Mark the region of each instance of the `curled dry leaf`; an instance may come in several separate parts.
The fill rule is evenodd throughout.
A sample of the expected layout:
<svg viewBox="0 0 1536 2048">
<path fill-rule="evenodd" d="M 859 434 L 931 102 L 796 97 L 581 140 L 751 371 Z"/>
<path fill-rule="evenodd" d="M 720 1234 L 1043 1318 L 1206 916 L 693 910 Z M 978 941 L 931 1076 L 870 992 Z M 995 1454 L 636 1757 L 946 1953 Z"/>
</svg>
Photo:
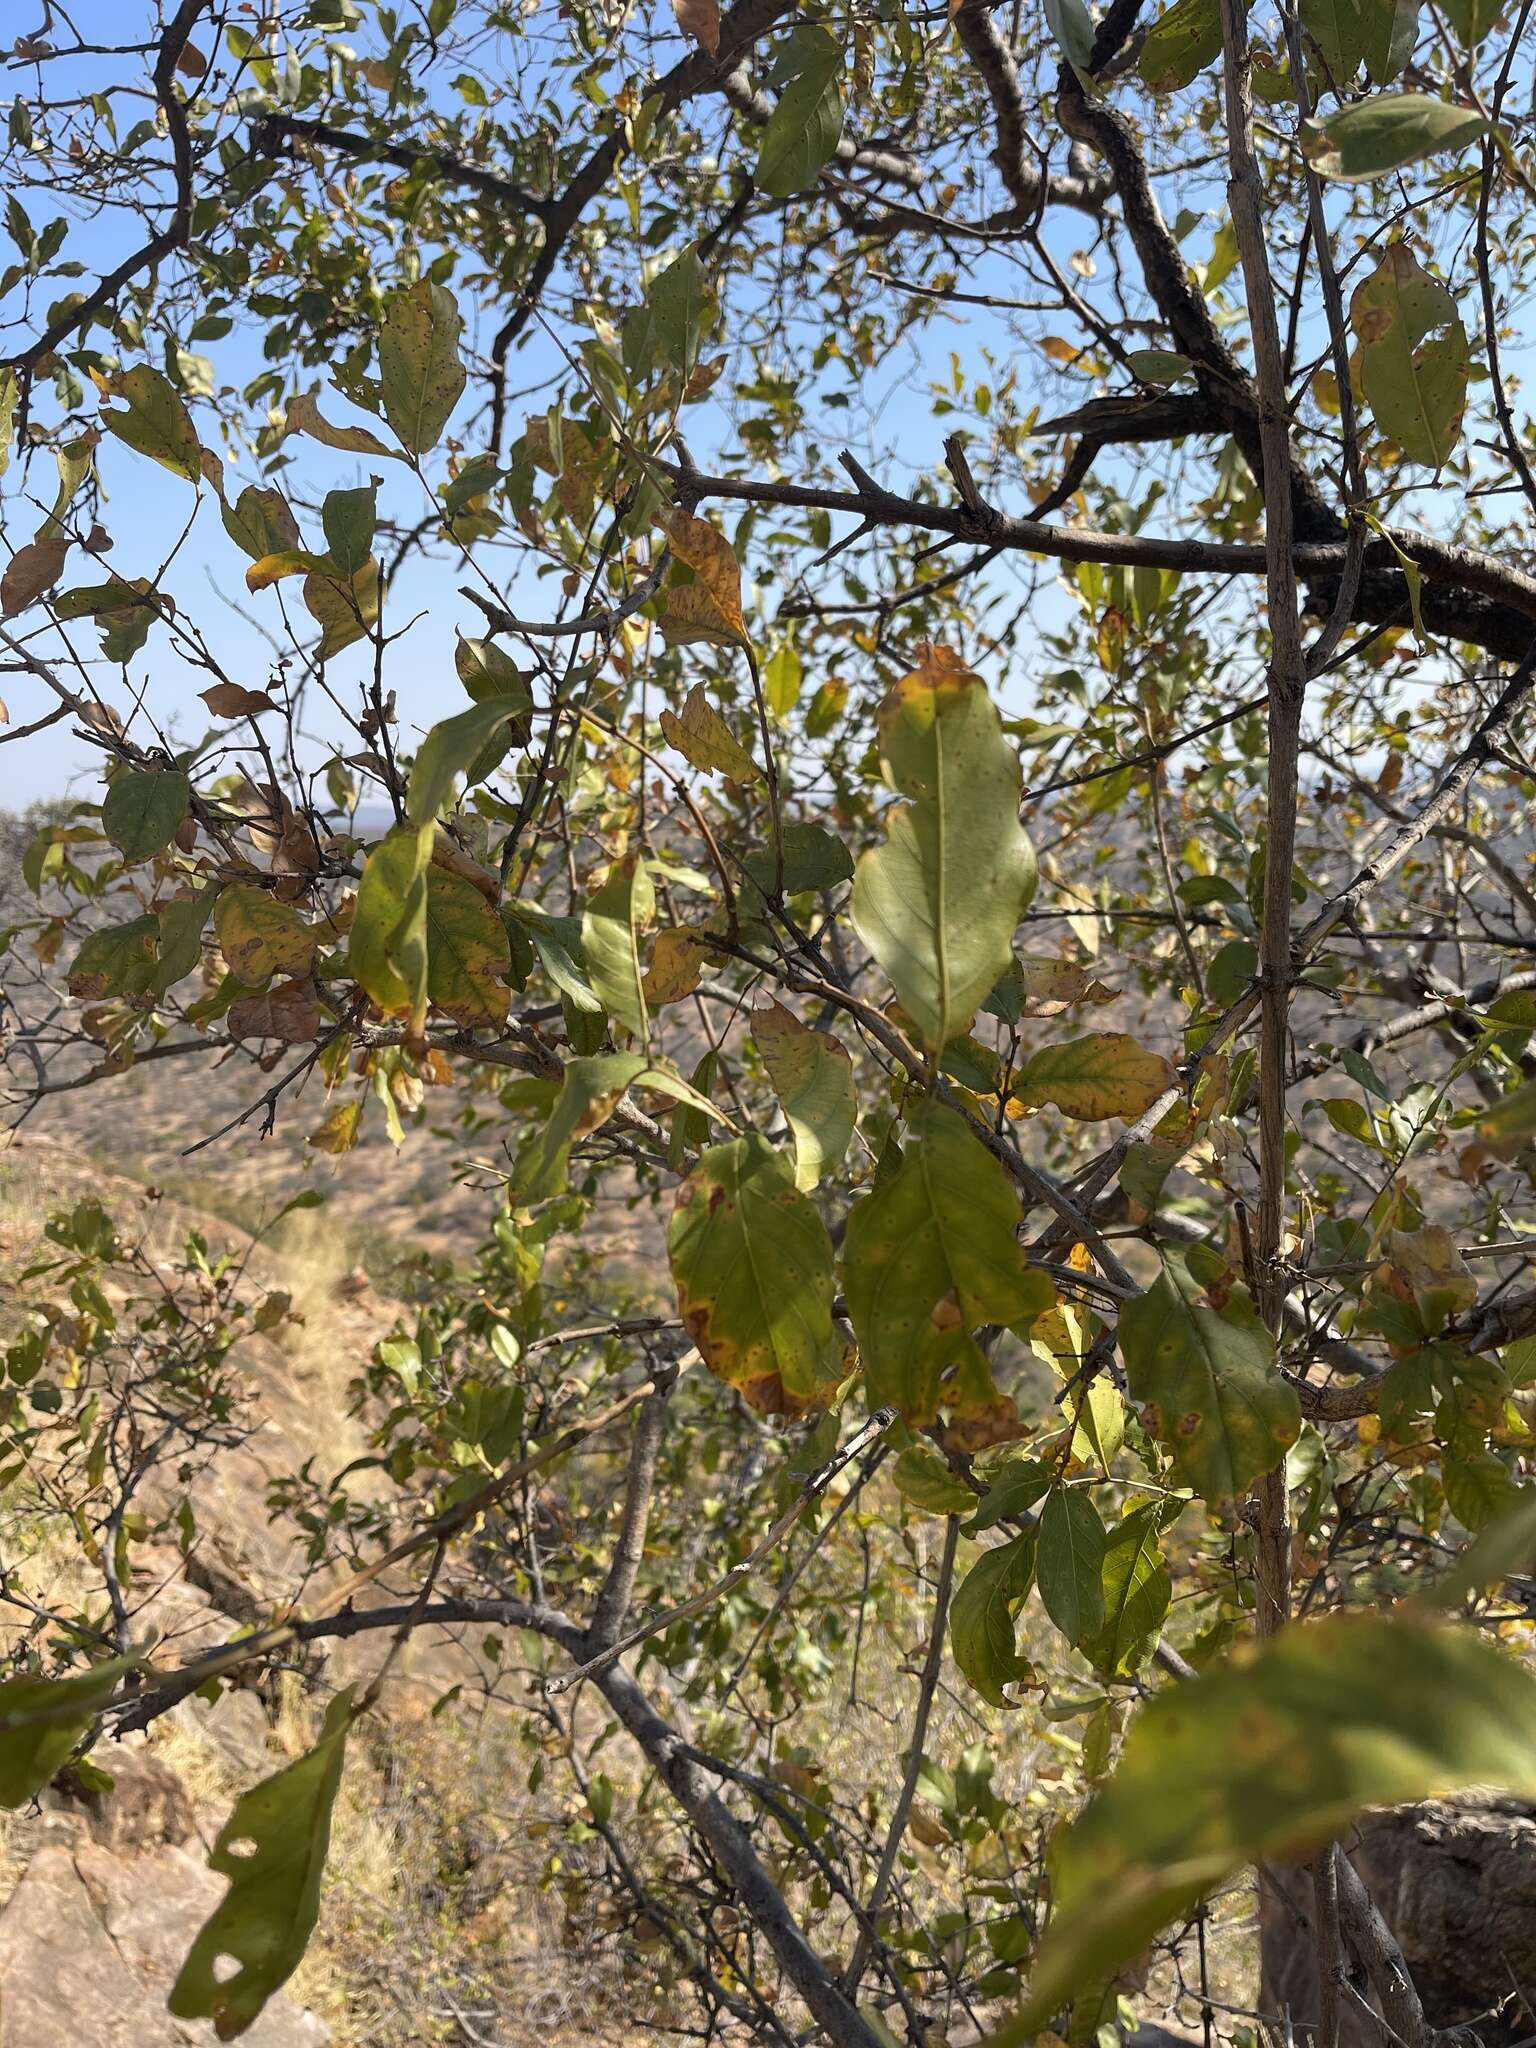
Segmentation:
<svg viewBox="0 0 1536 2048">
<path fill-rule="evenodd" d="M 266 711 L 274 711 L 280 708 L 267 693 L 247 689 L 235 683 L 219 683 L 200 693 L 201 699 L 214 716 L 228 718 L 255 716 Z"/>
</svg>

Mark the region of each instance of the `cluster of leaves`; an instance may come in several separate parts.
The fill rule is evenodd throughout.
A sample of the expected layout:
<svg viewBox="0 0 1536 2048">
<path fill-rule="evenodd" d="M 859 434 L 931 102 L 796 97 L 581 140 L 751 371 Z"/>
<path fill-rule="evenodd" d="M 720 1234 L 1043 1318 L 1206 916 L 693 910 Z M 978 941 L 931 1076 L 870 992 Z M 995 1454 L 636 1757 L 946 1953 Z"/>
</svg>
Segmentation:
<svg viewBox="0 0 1536 2048">
<path fill-rule="evenodd" d="M 1343 477 L 1351 537 L 1337 557 L 1361 608 L 1315 683 L 1303 845 L 1289 905 L 1317 915 L 1296 953 L 1296 1010 L 1318 1043 L 1268 1068 L 1245 1040 L 1261 987 L 1272 847 L 1260 685 L 1269 650 L 1252 610 L 1212 597 L 1203 572 L 1248 573 L 1272 475 L 1259 476 L 1229 407 L 1242 364 L 1189 349 L 1240 321 L 1235 230 L 1188 265 L 1125 166 L 1139 145 L 1112 95 L 1134 90 L 1170 134 L 1211 141 L 1230 120 L 1215 77 L 1225 35 L 1218 0 L 1175 0 L 1140 43 L 1134 87 L 1094 71 L 1095 23 L 1073 0 L 994 46 L 986 9 L 933 49 L 901 11 L 877 22 L 677 11 L 691 53 L 660 77 L 614 85 L 609 24 L 563 14 L 554 57 L 530 84 L 498 81 L 475 36 L 532 37 L 501 10 L 433 0 L 423 24 L 313 0 L 281 32 L 227 26 L 221 54 L 164 44 L 156 84 L 179 193 L 194 163 L 222 171 L 175 218 L 184 272 L 53 312 L 0 382 L 0 448 L 20 436 L 25 483 L 8 499 L 2 635 L 104 761 L 100 798 L 49 817 L 23 856 L 1 948 L 61 1087 L 245 1056 L 264 1085 L 240 1121 L 302 1117 L 314 1165 L 367 1171 L 370 1143 L 444 1120 L 496 1189 L 497 1219 L 478 1265 L 446 1281 L 359 1376 L 368 1457 L 335 1473 L 314 1461 L 275 1490 L 317 1570 L 433 1556 L 468 1602 L 569 1658 L 609 1654 L 564 1619 L 625 1573 L 659 1609 L 638 1667 L 709 1712 L 711 1741 L 770 1817 L 809 1913 L 860 1897 L 897 2004 L 961 1969 L 984 1999 L 1020 1990 L 1021 2036 L 1074 2004 L 1082 2037 L 1114 2010 L 1117 1978 L 1157 1932 L 1246 1863 L 1330 1841 L 1362 1806 L 1489 1780 L 1536 1786 L 1531 1679 L 1501 1652 L 1419 1613 L 1301 1620 L 1254 1654 L 1256 1517 L 1243 1503 L 1280 1492 L 1308 1605 L 1368 1608 L 1421 1578 L 1424 1547 L 1482 1530 L 1526 1540 L 1536 1314 L 1475 1258 L 1523 1260 L 1522 1205 L 1536 1176 L 1536 997 L 1498 970 L 1530 940 L 1521 867 L 1494 842 L 1524 822 L 1536 778 L 1508 720 L 1477 761 L 1495 790 L 1440 811 L 1440 861 L 1377 858 L 1397 791 L 1482 702 L 1472 648 L 1442 630 L 1432 693 L 1403 715 L 1405 670 L 1432 641 L 1412 533 L 1366 508 L 1423 474 L 1455 485 L 1467 546 L 1494 540 L 1469 422 L 1495 355 L 1490 198 L 1498 176 L 1529 192 L 1523 144 L 1497 121 L 1510 68 L 1464 88 L 1493 23 L 1455 6 L 1422 46 L 1406 0 L 1301 7 L 1252 81 L 1298 147 L 1265 157 L 1275 217 L 1324 223 L 1320 178 L 1359 231 L 1346 309 L 1332 265 L 1317 361 L 1298 364 L 1307 263 L 1295 276 L 1296 455 Z M 37 1646 L 0 1691 L 0 1779 L 11 1804 L 29 1797 L 99 1722 L 186 1676 L 145 1654 L 123 1598 L 136 1538 L 195 1534 L 184 1495 L 142 1511 L 145 1405 L 212 1458 L 234 1439 L 227 1351 L 243 1328 L 272 1326 L 284 1302 L 241 1309 L 232 1269 L 194 1243 L 184 1281 L 127 1310 L 103 1268 L 146 1276 L 98 1208 L 53 1227 L 48 1306 L 6 1350 L 5 1476 L 56 1502 L 103 1576 L 105 1602 L 70 1618 L 79 1662 L 60 1676 Z M 1068 283 L 1029 213 L 1030 180 L 1005 148 L 1008 208 L 966 225 L 1024 243 L 1079 339 L 1033 333 L 1038 355 L 1094 395 L 1053 423 L 984 342 L 933 391 L 962 512 L 937 528 L 981 553 L 969 569 L 844 554 L 871 532 L 941 510 L 936 479 L 910 502 L 884 494 L 855 461 L 852 494 L 766 473 L 820 474 L 822 429 L 892 342 L 962 292 L 937 246 L 894 309 L 873 255 L 923 209 L 872 211 L 871 181 L 934 182 L 946 210 L 982 190 L 974 150 L 979 92 L 1005 135 L 1021 132 L 1020 64 L 1121 150 L 1119 240 L 1132 221 L 1146 292 L 1096 299 L 1093 249 Z M 906 1810 L 873 1787 L 836 1785 L 812 1745 L 778 1741 L 772 1778 L 753 1772 L 757 1726 L 786 1724 L 931 1576 L 928 1539 L 943 1527 L 933 1671 L 948 1657 L 998 1716 L 1079 1721 L 1082 1782 L 1103 1782 L 1054 1855 L 1053 1915 L 1043 1941 L 1039 1834 L 998 1790 L 997 1757 L 910 1758 L 917 1847 L 954 1855 L 963 1896 L 927 1919 L 888 1896 Z M 330 1813 L 354 1719 L 377 1689 L 336 1696 L 315 1750 L 240 1802 L 212 1863 L 231 1891 L 187 1958 L 172 2009 L 242 2033 L 292 1969 L 314 1924 Z M 1097 523 L 1060 547 L 1059 589 L 1025 569 L 1040 661 L 1026 716 L 984 577 L 1007 540 L 966 447 L 996 488 L 1035 473 L 1038 443 L 1071 435 L 1089 459 L 1133 417 L 1156 439 L 1210 441 L 1207 465 L 1151 478 L 1144 448 L 1112 483 L 1072 472 Z M 238 554 L 247 597 L 281 651 L 250 688 L 172 587 L 180 549 L 109 575 L 106 473 L 154 476 Z M 678 1973 L 766 2005 L 751 1931 L 724 1943 L 696 1902 L 717 1880 L 662 1871 Z M 695 1363 L 651 1500 L 583 1449 Z M 508 353 L 562 261 L 572 273 L 546 407 L 509 431 Z M 71 116 L 78 191 L 122 189 L 153 124 L 118 139 L 109 95 Z M 668 1269 L 633 1298 L 589 1240 L 604 1200 L 653 1220 Z M 1471 228 L 1485 288 L 1483 362 L 1438 253 L 1434 205 Z M 133 667 L 173 661 L 196 673 L 207 718 L 191 741 L 145 706 Z M 823 236 L 856 247 L 797 374 L 781 366 Z M 67 225 L 8 225 L 21 260 L 0 295 L 71 275 Z M 263 367 L 241 390 L 218 385 L 209 357 L 239 315 L 262 331 Z M 444 580 L 418 613 L 407 564 L 450 564 L 475 615 L 449 647 Z M 766 1530 L 814 1533 L 771 1600 L 751 1584 Z M 679 427 L 728 440 L 711 394 L 730 392 L 734 449 L 713 477 L 686 452 Z M 1391 1028 L 1336 1026 L 1329 1006 L 1435 998 Z M 878 1426 L 835 1506 L 823 1498 L 840 1442 L 871 1415 Z M 1180 1598 L 1178 1685 L 1136 1712 Z M 587 1827 L 614 1853 L 617 1793 L 584 1778 Z M 1432 180 L 1385 233 L 1371 211 L 1398 173 Z M 1520 1560 L 1483 1551 L 1455 1597 L 1475 1597 Z M 717 151 L 693 101 L 719 82 L 731 112 Z M 1211 543 L 1138 545 L 1193 516 Z M 840 563 L 832 595 L 806 593 L 811 556 Z M 557 1462 L 567 1495 L 541 1503 L 525 1482 Z M 561 615 L 514 611 L 528 589 L 559 589 Z M 312 179 L 303 151 L 342 151 L 351 168 Z M 1283 1218 L 1283 1235 L 1256 1257 L 1254 1211 Z M 549 1704 L 547 1731 L 575 1772 L 585 1768 Z M 248 154 L 219 125 L 232 107 L 256 137 Z M 13 153 L 56 149 L 21 118 Z M 809 1572 L 788 1648 L 778 1620 Z M 729 64 L 761 35 L 751 84 Z"/>
</svg>

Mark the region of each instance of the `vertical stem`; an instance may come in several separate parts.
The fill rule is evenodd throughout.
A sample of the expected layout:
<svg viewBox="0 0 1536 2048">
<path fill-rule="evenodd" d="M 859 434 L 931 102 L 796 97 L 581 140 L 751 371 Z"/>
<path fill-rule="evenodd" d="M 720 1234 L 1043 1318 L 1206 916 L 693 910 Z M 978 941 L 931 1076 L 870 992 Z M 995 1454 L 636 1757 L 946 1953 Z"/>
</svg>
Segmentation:
<svg viewBox="0 0 1536 2048">
<path fill-rule="evenodd" d="M 1282 351 L 1263 225 L 1263 196 L 1254 150 L 1246 13 L 1242 0 L 1221 0 L 1229 163 L 1228 193 L 1244 277 L 1254 352 L 1260 435 L 1271 659 L 1269 664 L 1267 841 L 1260 955 L 1259 1185 L 1256 1263 L 1260 1313 L 1271 1332 L 1279 1332 L 1286 1290 L 1280 1260 L 1285 1213 L 1286 1074 L 1291 966 L 1291 881 L 1296 835 L 1300 726 L 1305 690 L 1305 670 L 1293 552 L 1289 423 Z M 1261 1637 L 1272 1634 L 1288 1620 L 1290 1603 L 1290 1529 L 1283 1465 L 1257 1484 L 1248 1509 L 1255 1540 L 1256 1628 Z"/>
</svg>

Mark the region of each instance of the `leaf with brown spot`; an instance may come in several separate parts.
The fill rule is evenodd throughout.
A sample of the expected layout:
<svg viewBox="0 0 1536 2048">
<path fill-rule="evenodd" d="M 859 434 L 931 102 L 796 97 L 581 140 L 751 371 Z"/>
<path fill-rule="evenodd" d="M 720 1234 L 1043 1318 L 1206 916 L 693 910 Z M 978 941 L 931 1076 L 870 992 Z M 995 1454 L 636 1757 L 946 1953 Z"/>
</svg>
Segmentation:
<svg viewBox="0 0 1536 2048">
<path fill-rule="evenodd" d="M 510 967 L 510 946 L 505 926 L 494 908 L 472 883 L 433 864 L 427 871 L 428 996 L 433 1006 L 466 1028 L 495 1027 L 506 1021 L 511 992 L 504 978 Z"/>
<path fill-rule="evenodd" d="M 668 928 L 657 933 L 652 949 L 651 964 L 644 977 L 643 994 L 648 1005 L 658 1007 L 685 999 L 697 989 L 704 969 L 712 956 L 699 934 L 689 928 Z"/>
<path fill-rule="evenodd" d="M 231 972 L 249 986 L 257 986 L 276 973 L 299 979 L 310 973 L 320 936 L 291 906 L 278 902 L 269 892 L 254 886 L 240 885 L 221 892 L 214 909 L 214 925 L 220 949 Z"/>
<path fill-rule="evenodd" d="M 705 639 L 721 645 L 749 644 L 741 604 L 741 569 L 727 539 L 709 522 L 671 506 L 659 513 L 657 523 L 665 533 L 672 555 L 694 572 L 696 583 L 670 589 L 661 625 L 669 640 Z M 668 618 L 676 616 L 683 630 L 675 631 Z"/>
<path fill-rule="evenodd" d="M 790 1126 L 795 1150 L 797 1187 L 807 1192 L 841 1163 L 854 1129 L 857 1109 L 850 1058 L 845 1047 L 833 1034 L 812 1029 L 776 1000 L 753 1013 L 752 1036 Z"/>
<path fill-rule="evenodd" d="M 1092 1033 L 1081 1038 L 1040 1048 L 1031 1057 L 1012 1086 L 1015 1100 L 1033 1108 L 1052 1102 L 1075 1120 L 1095 1121 L 1118 1117 L 1134 1121 L 1177 1081 L 1176 1071 L 1166 1058 L 1141 1046 L 1135 1039 L 1124 1033 Z"/>
<path fill-rule="evenodd" d="M 236 1040 L 270 1038 L 288 1044 L 311 1043 L 320 1036 L 321 1018 L 313 982 L 292 980 L 281 983 L 270 990 L 237 999 L 227 1013 L 229 1035 Z"/>
<path fill-rule="evenodd" d="M 683 1320 L 709 1369 L 761 1413 L 802 1413 L 830 1402 L 845 1374 L 843 1351 L 832 1322 L 833 1252 L 824 1224 L 810 1200 L 796 1190 L 789 1164 L 758 1132 L 706 1150 L 679 1191 L 669 1234 L 669 1253 Z"/>
<path fill-rule="evenodd" d="M 1275 1468 L 1300 1434 L 1301 1414 L 1297 1393 L 1275 1366 L 1273 1340 L 1261 1323 L 1197 1303 L 1177 1269 L 1169 1265 L 1148 1292 L 1123 1304 L 1117 1332 L 1132 1399 L 1142 1406 L 1148 1429 L 1168 1448 L 1180 1480 L 1211 1502 L 1244 1494 L 1253 1481 Z"/>
</svg>

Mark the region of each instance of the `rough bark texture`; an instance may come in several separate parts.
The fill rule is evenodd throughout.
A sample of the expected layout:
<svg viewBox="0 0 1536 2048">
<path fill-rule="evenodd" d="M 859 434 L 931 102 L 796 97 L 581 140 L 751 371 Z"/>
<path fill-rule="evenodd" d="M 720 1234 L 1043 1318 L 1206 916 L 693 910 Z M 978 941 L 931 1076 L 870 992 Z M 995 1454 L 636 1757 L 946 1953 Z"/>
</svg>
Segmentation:
<svg viewBox="0 0 1536 2048">
<path fill-rule="evenodd" d="M 1536 2033 L 1536 1806 L 1493 1796 L 1452 1803 L 1431 1802 L 1371 1816 L 1356 1829 L 1344 1846 L 1402 1949 L 1430 2022 L 1438 2028 L 1471 2027 L 1488 2048 L 1508 2048 Z M 1299 2035 L 1318 2019 L 1318 1991 L 1311 1932 L 1312 1899 L 1308 1875 L 1300 1870 L 1280 1873 L 1278 1891 L 1265 1886 L 1260 1903 L 1265 1977 Z M 1381 2048 L 1383 2036 L 1354 1997 L 1345 1997 L 1341 2014 L 1341 2048 Z"/>
</svg>

